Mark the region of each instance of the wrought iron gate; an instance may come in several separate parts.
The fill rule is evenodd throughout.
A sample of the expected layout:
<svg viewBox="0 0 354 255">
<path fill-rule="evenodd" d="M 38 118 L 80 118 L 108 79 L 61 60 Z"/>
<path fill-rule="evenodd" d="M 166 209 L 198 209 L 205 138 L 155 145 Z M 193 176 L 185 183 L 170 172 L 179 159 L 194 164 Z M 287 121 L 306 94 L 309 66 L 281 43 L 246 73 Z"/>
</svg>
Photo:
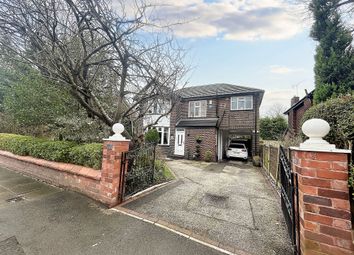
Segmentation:
<svg viewBox="0 0 354 255">
<path fill-rule="evenodd" d="M 294 250 L 294 254 L 300 254 L 299 233 L 299 225 L 298 202 L 298 181 L 297 174 L 292 172 L 290 162 L 284 149 L 281 145 L 280 147 L 279 154 L 279 163 L 281 198 L 281 206 L 284 217 L 287 225 L 288 231 L 291 238 Z"/>
<path fill-rule="evenodd" d="M 156 144 L 147 144 L 135 149 L 127 152 L 123 152 L 121 158 L 122 162 L 120 170 L 120 176 L 123 178 L 120 178 L 121 183 L 120 184 L 121 189 L 119 193 L 121 197 L 121 201 L 123 201 L 125 197 L 129 196 L 141 191 L 150 186 L 154 183 Z"/>
</svg>

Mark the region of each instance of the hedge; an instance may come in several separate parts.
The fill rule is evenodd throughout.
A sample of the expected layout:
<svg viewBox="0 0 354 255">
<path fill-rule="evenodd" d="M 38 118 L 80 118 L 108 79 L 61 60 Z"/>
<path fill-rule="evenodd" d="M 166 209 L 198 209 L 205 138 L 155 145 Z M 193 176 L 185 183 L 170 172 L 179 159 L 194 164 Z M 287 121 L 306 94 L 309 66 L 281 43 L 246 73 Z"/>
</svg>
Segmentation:
<svg viewBox="0 0 354 255">
<path fill-rule="evenodd" d="M 52 161 L 69 163 L 100 169 L 102 160 L 102 144 L 98 143 L 82 144 L 66 141 L 54 141 L 42 138 L 36 138 L 28 136 L 0 133 L 0 150 L 9 151 L 15 154 L 23 156 L 31 156 Z"/>
<path fill-rule="evenodd" d="M 344 148 L 351 149 L 352 144 L 354 137 L 354 98 L 353 94 L 348 96 L 343 96 L 338 98 L 330 99 L 322 103 L 316 105 L 307 110 L 303 116 L 302 123 L 309 119 L 314 118 L 321 118 L 327 121 L 331 128 L 329 134 L 324 138 L 329 142 L 337 145 L 338 148 Z"/>
</svg>

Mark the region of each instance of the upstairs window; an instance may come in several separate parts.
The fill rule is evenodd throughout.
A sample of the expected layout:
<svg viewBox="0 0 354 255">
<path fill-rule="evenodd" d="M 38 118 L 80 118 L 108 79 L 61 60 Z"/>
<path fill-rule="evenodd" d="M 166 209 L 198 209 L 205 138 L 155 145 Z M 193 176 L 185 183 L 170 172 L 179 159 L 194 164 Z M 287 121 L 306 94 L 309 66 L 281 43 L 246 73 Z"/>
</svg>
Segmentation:
<svg viewBox="0 0 354 255">
<path fill-rule="evenodd" d="M 231 97 L 231 110 L 252 110 L 253 108 L 253 96 L 244 96 L 240 97 Z"/>
<path fill-rule="evenodd" d="M 189 109 L 188 116 L 191 117 L 206 117 L 207 103 L 207 101 L 206 100 L 203 100 L 199 101 L 190 101 L 189 104 Z"/>
<path fill-rule="evenodd" d="M 158 100 L 152 103 L 147 103 L 149 104 L 149 108 L 147 112 L 149 114 L 153 114 L 157 115 L 166 114 L 164 113 L 168 112 L 170 106 L 170 102 L 166 100 Z"/>
</svg>

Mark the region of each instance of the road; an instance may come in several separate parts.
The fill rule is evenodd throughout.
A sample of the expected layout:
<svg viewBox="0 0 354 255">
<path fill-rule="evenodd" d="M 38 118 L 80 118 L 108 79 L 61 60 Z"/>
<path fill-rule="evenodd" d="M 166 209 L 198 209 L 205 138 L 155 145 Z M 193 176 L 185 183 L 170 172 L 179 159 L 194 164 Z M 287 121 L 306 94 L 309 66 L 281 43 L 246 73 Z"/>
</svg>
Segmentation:
<svg viewBox="0 0 354 255">
<path fill-rule="evenodd" d="M 164 255 L 168 254 L 175 255 L 197 254 L 204 255 L 222 255 L 220 252 L 164 229 L 131 217 L 109 210 L 92 200 L 77 193 L 56 188 L 0 167 L 0 255 L 35 255 L 42 254 L 49 255 L 86 254 L 84 255 L 95 254 L 154 255 Z"/>
</svg>

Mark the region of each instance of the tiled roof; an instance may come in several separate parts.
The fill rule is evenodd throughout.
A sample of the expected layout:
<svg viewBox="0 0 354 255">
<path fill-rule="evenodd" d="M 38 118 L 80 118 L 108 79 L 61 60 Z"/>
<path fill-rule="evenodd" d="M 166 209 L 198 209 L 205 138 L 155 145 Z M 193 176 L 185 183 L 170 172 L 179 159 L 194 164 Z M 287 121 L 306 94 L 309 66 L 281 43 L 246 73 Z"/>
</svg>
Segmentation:
<svg viewBox="0 0 354 255">
<path fill-rule="evenodd" d="M 218 120 L 218 118 L 199 118 L 197 119 L 182 119 L 177 122 L 176 127 L 216 127 Z"/>
<path fill-rule="evenodd" d="M 250 93 L 262 93 L 265 91 L 264 90 L 253 88 L 235 85 L 223 83 L 218 83 L 216 84 L 205 85 L 197 86 L 186 87 L 179 90 L 178 93 L 182 98 L 207 97 L 214 96 L 220 96 L 237 94 Z"/>
</svg>

